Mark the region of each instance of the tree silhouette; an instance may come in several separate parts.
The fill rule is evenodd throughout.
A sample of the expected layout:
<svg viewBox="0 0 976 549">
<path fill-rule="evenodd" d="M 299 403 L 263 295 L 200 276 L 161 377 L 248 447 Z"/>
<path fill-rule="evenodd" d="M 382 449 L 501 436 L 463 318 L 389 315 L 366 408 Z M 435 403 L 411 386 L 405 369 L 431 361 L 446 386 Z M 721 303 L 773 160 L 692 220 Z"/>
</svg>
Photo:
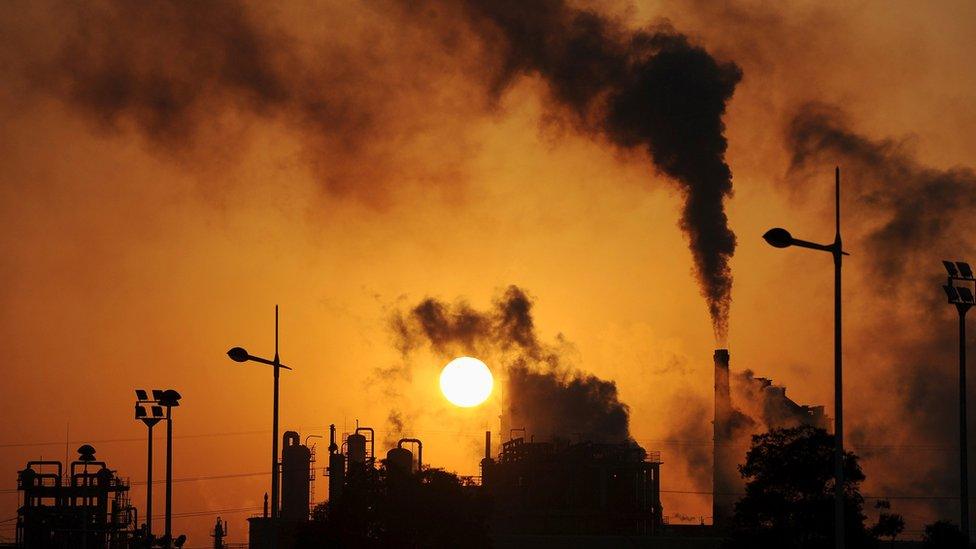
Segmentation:
<svg viewBox="0 0 976 549">
<path fill-rule="evenodd" d="M 754 436 L 744 464 L 738 467 L 746 483 L 745 496 L 736 504 L 728 546 L 733 548 L 820 549 L 833 547 L 834 499 L 834 437 L 822 429 L 806 426 L 778 429 Z M 846 451 L 844 458 L 844 474 L 845 522 L 847 546 L 860 548 L 876 546 L 876 541 L 864 525 L 863 500 L 858 487 L 865 478 L 855 454 Z"/>
<path fill-rule="evenodd" d="M 873 535 L 879 538 L 888 538 L 891 546 L 894 546 L 894 541 L 897 536 L 901 534 L 905 526 L 904 518 L 900 514 L 890 513 L 890 503 L 886 500 L 879 500 L 874 506 L 881 511 L 877 522 L 870 530 Z"/>
<path fill-rule="evenodd" d="M 967 547 L 967 540 L 957 525 L 946 520 L 940 520 L 925 526 L 923 539 L 925 549 L 958 549 Z"/>
</svg>

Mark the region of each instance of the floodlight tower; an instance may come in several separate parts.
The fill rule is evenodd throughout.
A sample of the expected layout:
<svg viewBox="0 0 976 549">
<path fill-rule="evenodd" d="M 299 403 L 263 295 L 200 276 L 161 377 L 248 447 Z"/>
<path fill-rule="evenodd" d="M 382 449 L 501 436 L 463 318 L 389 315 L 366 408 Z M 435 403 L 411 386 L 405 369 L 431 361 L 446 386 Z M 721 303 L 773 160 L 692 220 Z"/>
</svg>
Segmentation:
<svg viewBox="0 0 976 549">
<path fill-rule="evenodd" d="M 152 496 L 153 484 L 153 426 L 164 418 L 162 406 L 154 399 L 150 399 L 146 390 L 136 388 L 137 401 L 135 405 L 135 419 L 142 421 L 148 427 L 147 460 L 147 498 L 145 511 L 146 521 L 146 539 L 152 539 L 152 506 L 153 500 Z"/>
<path fill-rule="evenodd" d="M 153 397 L 158 404 L 166 409 L 165 417 L 167 424 L 166 474 L 165 497 L 165 529 L 164 533 L 165 547 L 172 547 L 173 541 L 171 529 L 172 525 L 172 419 L 171 412 L 172 408 L 180 405 L 181 395 L 176 391 L 172 389 L 166 390 L 152 390 Z"/>
<path fill-rule="evenodd" d="M 943 264 L 948 274 L 947 284 L 943 286 L 950 304 L 955 305 L 959 316 L 959 398 L 960 476 L 960 524 L 968 545 L 970 538 L 968 484 L 968 446 L 966 400 L 966 357 L 965 318 L 966 314 L 976 301 L 973 290 L 976 283 L 973 272 L 969 264 L 964 262 L 952 262 L 943 260 Z M 961 285 L 953 284 L 960 281 Z"/>
</svg>

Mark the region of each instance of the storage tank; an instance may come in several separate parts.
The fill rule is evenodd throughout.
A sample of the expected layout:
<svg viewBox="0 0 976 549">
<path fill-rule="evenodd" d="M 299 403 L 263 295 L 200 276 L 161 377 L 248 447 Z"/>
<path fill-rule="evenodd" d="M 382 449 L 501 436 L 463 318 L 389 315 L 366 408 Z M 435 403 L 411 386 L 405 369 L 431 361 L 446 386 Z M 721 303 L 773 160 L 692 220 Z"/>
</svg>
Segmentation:
<svg viewBox="0 0 976 549">
<path fill-rule="evenodd" d="M 365 436 L 360 434 L 358 432 L 347 437 L 347 454 L 349 465 L 357 464 L 361 464 L 365 463 L 366 457 L 366 446 L 367 440 Z"/>
<path fill-rule="evenodd" d="M 410 450 L 400 447 L 389 449 L 387 456 L 387 467 L 392 470 L 396 470 L 401 472 L 408 473 L 412 472 L 413 468 L 413 454 Z"/>
<path fill-rule="evenodd" d="M 283 436 L 283 446 L 281 460 L 281 506 L 280 517 L 286 521 L 308 521 L 309 512 L 311 452 L 308 447 L 301 444 L 299 433 L 292 431 L 286 431 Z"/>
</svg>

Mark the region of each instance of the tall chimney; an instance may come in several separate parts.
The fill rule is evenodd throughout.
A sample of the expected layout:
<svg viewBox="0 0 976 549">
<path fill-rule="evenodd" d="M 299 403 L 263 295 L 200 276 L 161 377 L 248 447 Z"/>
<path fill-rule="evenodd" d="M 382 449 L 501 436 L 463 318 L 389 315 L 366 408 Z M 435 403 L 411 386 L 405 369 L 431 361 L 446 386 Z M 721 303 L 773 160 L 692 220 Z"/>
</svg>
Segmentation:
<svg viewBox="0 0 976 549">
<path fill-rule="evenodd" d="M 714 413 L 713 432 L 715 441 L 725 440 L 731 437 L 731 409 L 730 386 L 730 357 L 728 349 L 716 349 L 713 356 L 714 364 Z"/>
<path fill-rule="evenodd" d="M 726 525 L 731 515 L 736 496 L 733 495 L 737 485 L 735 481 L 736 467 L 732 445 L 732 409 L 730 393 L 730 357 L 728 349 L 717 349 L 714 353 L 714 410 L 713 433 L 713 524 L 720 527 Z"/>
</svg>

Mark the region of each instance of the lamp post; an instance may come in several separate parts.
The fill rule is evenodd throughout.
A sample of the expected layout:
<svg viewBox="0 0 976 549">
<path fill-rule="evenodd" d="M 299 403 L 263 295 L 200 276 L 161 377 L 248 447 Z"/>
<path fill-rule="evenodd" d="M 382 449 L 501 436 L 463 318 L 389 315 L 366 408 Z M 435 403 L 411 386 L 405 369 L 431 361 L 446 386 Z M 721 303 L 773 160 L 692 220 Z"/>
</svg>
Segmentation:
<svg viewBox="0 0 976 549">
<path fill-rule="evenodd" d="M 172 533 L 172 414 L 172 408 L 180 405 L 181 395 L 176 391 L 172 389 L 166 390 L 152 390 L 153 397 L 159 405 L 166 409 L 165 417 L 167 425 L 166 471 L 165 496 L 165 511 L 164 534 L 165 545 L 167 548 L 172 547 L 173 542 Z"/>
<path fill-rule="evenodd" d="M 835 437 L 834 459 L 835 495 L 835 548 L 843 549 L 845 545 L 844 526 L 843 417 L 842 364 L 842 325 L 841 278 L 842 256 L 850 254 L 843 251 L 840 230 L 840 172 L 839 167 L 835 169 L 835 238 L 833 243 L 825 245 L 793 238 L 787 230 L 780 228 L 775 228 L 766 232 L 762 237 L 771 245 L 778 248 L 794 246 L 829 252 L 833 255 L 835 288 L 834 297 L 834 335 L 835 421 L 834 433 Z"/>
<path fill-rule="evenodd" d="M 156 400 L 150 399 L 146 390 L 136 388 L 137 401 L 135 405 L 135 419 L 140 420 L 148 427 L 147 457 L 147 498 L 145 511 L 146 521 L 146 534 L 147 540 L 152 540 L 152 506 L 153 500 L 152 496 L 153 484 L 153 427 L 164 418 L 163 410 Z"/>
<path fill-rule="evenodd" d="M 943 261 L 948 274 L 947 284 L 943 286 L 947 296 L 949 304 L 956 305 L 959 317 L 959 421 L 960 467 L 960 525 L 968 546 L 970 539 L 968 485 L 968 446 L 966 400 L 966 358 L 965 315 L 974 303 L 974 293 L 969 284 L 976 284 L 973 271 L 968 263 Z M 967 284 L 958 286 L 954 285 L 956 281 L 963 282 Z"/>
<path fill-rule="evenodd" d="M 278 442 L 279 375 L 280 369 L 292 370 L 291 368 L 280 363 L 278 349 L 278 307 L 276 304 L 275 309 L 275 354 L 272 360 L 250 355 L 244 348 L 238 347 L 231 348 L 227 353 L 232 360 L 241 363 L 250 361 L 273 366 L 273 390 L 272 469 L 271 506 L 271 516 L 272 524 L 276 523 L 279 509 Z M 272 540 L 275 540 L 276 531 L 272 536 Z"/>
</svg>

